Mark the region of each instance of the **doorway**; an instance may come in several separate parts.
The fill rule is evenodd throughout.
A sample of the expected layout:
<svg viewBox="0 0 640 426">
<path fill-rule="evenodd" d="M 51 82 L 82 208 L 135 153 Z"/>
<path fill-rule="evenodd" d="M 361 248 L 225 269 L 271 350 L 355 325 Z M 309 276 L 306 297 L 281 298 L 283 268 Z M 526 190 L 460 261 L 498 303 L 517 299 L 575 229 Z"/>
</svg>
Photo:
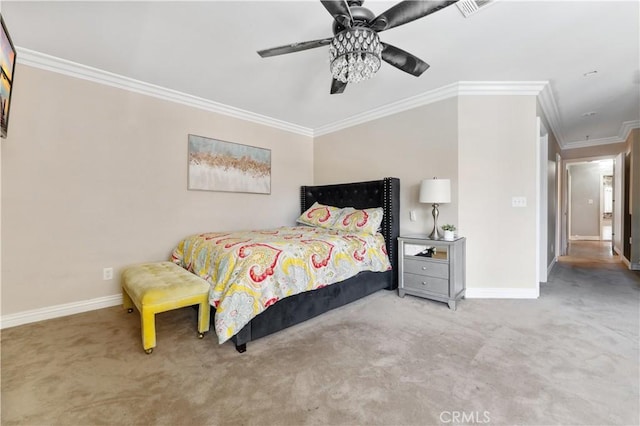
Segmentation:
<svg viewBox="0 0 640 426">
<path fill-rule="evenodd" d="M 600 222 L 600 236 L 602 241 L 613 241 L 613 175 L 603 175 L 601 177 Z"/>
<path fill-rule="evenodd" d="M 618 182 L 614 178 L 614 172 L 615 166 L 613 157 L 572 160 L 566 162 L 565 170 L 566 176 L 565 192 L 566 198 L 563 215 L 566 219 L 566 226 L 562 234 L 567 236 L 567 245 L 564 260 L 571 260 L 582 259 L 586 261 L 611 262 L 616 263 L 620 261 L 620 257 L 615 253 L 613 242 L 617 227 L 615 196 Z"/>
<path fill-rule="evenodd" d="M 569 185 L 568 190 L 568 232 L 570 241 L 596 241 L 611 240 L 612 229 L 613 203 L 613 159 L 604 159 L 573 162 L 567 164 Z M 603 229 L 606 225 L 608 231 L 607 235 L 603 235 Z M 607 206 L 608 213 L 605 213 L 605 197 L 607 197 Z M 605 180 L 608 184 L 605 191 Z"/>
</svg>

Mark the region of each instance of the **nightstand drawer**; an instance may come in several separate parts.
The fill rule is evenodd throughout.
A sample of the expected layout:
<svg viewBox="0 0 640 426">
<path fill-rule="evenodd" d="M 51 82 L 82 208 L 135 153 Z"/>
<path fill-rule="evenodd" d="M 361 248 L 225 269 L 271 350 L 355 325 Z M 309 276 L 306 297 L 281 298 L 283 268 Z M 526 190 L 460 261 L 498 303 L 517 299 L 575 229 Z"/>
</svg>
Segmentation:
<svg viewBox="0 0 640 426">
<path fill-rule="evenodd" d="M 405 273 L 403 276 L 403 283 L 405 288 L 412 290 L 424 291 L 441 294 L 441 295 L 448 296 L 449 287 L 449 283 L 448 279 L 436 278 L 435 277 Z"/>
<path fill-rule="evenodd" d="M 449 264 L 442 262 L 436 262 L 419 259 L 413 259 L 409 257 L 404 257 L 404 271 L 411 274 L 424 275 L 446 279 L 449 279 Z"/>
</svg>

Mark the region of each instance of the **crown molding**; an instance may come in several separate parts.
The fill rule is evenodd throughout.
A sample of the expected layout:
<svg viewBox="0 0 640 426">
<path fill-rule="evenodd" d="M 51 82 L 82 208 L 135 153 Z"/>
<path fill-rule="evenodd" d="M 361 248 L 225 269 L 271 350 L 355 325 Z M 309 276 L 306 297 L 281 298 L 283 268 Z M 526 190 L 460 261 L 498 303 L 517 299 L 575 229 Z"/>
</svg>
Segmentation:
<svg viewBox="0 0 640 426">
<path fill-rule="evenodd" d="M 615 137 L 610 137 L 604 138 L 579 141 L 566 142 L 560 149 L 566 150 L 589 147 L 608 144 L 623 142 L 618 136 L 613 136 Z"/>
<path fill-rule="evenodd" d="M 631 131 L 636 128 L 640 128 L 640 120 L 629 121 L 623 122 L 617 136 L 590 140 L 576 141 L 565 143 L 562 149 L 573 149 L 589 147 L 601 145 L 620 143 L 626 142 Z"/>
<path fill-rule="evenodd" d="M 460 81 L 421 94 L 397 101 L 363 113 L 314 129 L 314 137 L 323 135 L 381 118 L 457 96 L 529 95 L 536 96 L 549 84 L 545 81 L 516 82 L 502 81 Z"/>
<path fill-rule="evenodd" d="M 457 83 L 458 87 L 458 96 L 472 95 L 473 96 L 481 96 L 504 95 L 509 96 L 513 95 L 530 96 L 538 96 L 544 88 L 548 85 L 548 81 L 461 81 Z"/>
<path fill-rule="evenodd" d="M 321 127 L 314 129 L 314 137 L 320 136 L 338 131 L 347 128 L 411 109 L 457 96 L 458 92 L 458 83 L 454 83 L 439 88 L 373 109 Z"/>
<path fill-rule="evenodd" d="M 310 137 L 316 137 L 408 110 L 458 96 L 516 95 L 539 96 L 541 106 L 560 145 L 564 148 L 563 138 L 559 132 L 559 117 L 556 104 L 547 81 L 460 81 L 407 98 L 316 128 L 305 127 L 177 91 L 137 80 L 28 49 L 18 47 L 17 61 L 21 64 L 145 95 L 240 119 Z"/>
<path fill-rule="evenodd" d="M 205 99 L 170 89 L 122 76 L 117 74 L 84 65 L 38 52 L 29 49 L 18 47 L 17 61 L 22 64 L 73 77 L 126 90 L 137 93 L 232 117 L 311 137 L 313 137 L 313 129 L 301 126 L 266 116 Z"/>
<path fill-rule="evenodd" d="M 560 120 L 560 116 L 557 105 L 550 84 L 547 84 L 539 94 L 538 99 L 541 108 L 546 118 L 551 130 L 555 137 L 557 142 L 561 149 L 565 149 L 565 145 L 566 143 L 563 135 L 561 131 Z"/>
<path fill-rule="evenodd" d="M 622 141 L 626 142 L 632 130 L 637 129 L 635 128 L 640 128 L 640 120 L 634 120 L 632 121 L 623 122 L 623 123 L 619 132 L 619 136 L 622 140 Z"/>
</svg>

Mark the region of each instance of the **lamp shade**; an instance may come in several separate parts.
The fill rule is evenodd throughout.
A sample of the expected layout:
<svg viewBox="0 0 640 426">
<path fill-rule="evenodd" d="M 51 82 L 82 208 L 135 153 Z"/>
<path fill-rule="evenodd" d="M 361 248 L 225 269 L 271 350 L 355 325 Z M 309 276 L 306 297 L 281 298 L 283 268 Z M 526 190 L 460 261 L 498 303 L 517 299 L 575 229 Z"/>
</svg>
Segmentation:
<svg viewBox="0 0 640 426">
<path fill-rule="evenodd" d="M 440 179 L 434 178 L 432 179 L 426 179 L 421 182 L 419 201 L 422 203 L 447 203 L 451 202 L 450 179 Z"/>
</svg>

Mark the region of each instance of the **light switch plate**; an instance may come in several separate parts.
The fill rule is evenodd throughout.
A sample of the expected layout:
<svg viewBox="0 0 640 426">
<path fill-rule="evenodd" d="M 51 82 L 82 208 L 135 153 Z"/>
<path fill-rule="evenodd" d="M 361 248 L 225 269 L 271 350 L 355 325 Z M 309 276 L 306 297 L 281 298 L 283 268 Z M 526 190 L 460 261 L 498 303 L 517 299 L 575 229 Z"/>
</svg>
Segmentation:
<svg viewBox="0 0 640 426">
<path fill-rule="evenodd" d="M 526 197 L 520 196 L 516 196 L 512 197 L 512 207 L 526 207 L 527 205 L 527 201 Z"/>
</svg>

